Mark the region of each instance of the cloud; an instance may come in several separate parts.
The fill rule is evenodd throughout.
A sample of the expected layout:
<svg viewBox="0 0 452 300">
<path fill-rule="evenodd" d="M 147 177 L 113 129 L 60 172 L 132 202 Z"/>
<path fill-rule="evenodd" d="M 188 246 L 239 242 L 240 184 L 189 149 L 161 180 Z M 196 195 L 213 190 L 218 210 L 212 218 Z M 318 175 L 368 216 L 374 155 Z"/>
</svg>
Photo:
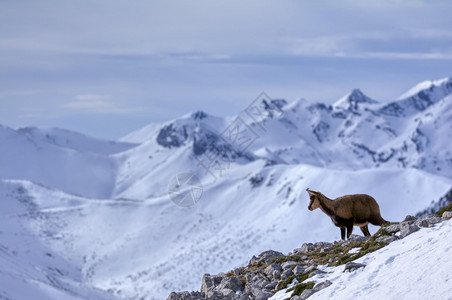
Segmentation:
<svg viewBox="0 0 452 300">
<path fill-rule="evenodd" d="M 106 114 L 127 114 L 139 112 L 143 107 L 131 107 L 121 106 L 113 102 L 112 97 L 108 95 L 90 94 L 82 94 L 74 97 L 74 101 L 68 102 L 62 105 L 63 108 L 74 111 L 87 113 Z"/>
</svg>

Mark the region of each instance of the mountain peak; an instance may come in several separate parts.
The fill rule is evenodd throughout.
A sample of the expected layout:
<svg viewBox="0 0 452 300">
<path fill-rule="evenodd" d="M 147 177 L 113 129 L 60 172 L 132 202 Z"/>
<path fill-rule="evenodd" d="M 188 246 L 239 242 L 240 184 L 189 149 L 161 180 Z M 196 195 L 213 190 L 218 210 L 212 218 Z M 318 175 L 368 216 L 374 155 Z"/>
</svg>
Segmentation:
<svg viewBox="0 0 452 300">
<path fill-rule="evenodd" d="M 191 114 L 191 117 L 195 120 L 201 120 L 208 117 L 208 114 L 201 110 L 194 112 Z"/>
<path fill-rule="evenodd" d="M 452 77 L 447 77 L 439 80 L 429 80 L 421 82 L 400 96 L 397 100 L 382 107 L 379 112 L 387 115 L 398 116 L 402 115 L 403 116 L 411 115 L 426 109 L 452 93 Z"/>
<path fill-rule="evenodd" d="M 419 83 L 397 98 L 397 100 L 402 100 L 414 97 L 419 96 L 423 93 L 429 92 L 432 93 L 438 92 L 442 92 L 443 96 L 452 93 L 452 77 L 447 77 L 437 80 L 429 80 L 423 81 Z"/>
<path fill-rule="evenodd" d="M 353 90 L 341 98 L 336 102 L 333 104 L 333 108 L 338 109 L 353 110 L 357 110 L 360 103 L 361 104 L 374 104 L 378 103 L 377 101 L 372 99 L 364 94 L 360 89 L 353 89 Z"/>
</svg>

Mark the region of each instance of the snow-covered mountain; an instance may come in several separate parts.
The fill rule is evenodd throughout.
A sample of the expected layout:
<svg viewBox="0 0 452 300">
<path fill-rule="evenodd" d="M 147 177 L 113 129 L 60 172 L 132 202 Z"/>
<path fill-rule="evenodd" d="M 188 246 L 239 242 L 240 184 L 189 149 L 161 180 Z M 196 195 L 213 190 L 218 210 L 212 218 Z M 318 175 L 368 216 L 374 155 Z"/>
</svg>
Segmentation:
<svg viewBox="0 0 452 300">
<path fill-rule="evenodd" d="M 236 116 L 225 118 L 215 117 L 199 111 L 165 123 L 153 124 L 133 132 L 116 142 L 105 142 L 60 129 L 22 128 L 0 127 L 1 231 L 2 266 L 9 266 L 0 271 L 1 281 L 8 280 L 12 284 L 0 286 L 0 295 L 13 299 L 38 290 L 42 298 L 85 298 L 102 299 L 110 295 L 124 299 L 137 298 L 162 299 L 172 290 L 197 290 L 202 273 L 215 273 L 244 263 L 254 254 L 270 248 L 286 252 L 307 241 L 339 239 L 339 232 L 322 213 L 307 211 L 306 188 L 317 189 L 331 198 L 350 193 L 369 193 L 378 200 L 384 219 L 397 220 L 424 209 L 449 191 L 452 181 L 452 78 L 420 83 L 394 102 L 377 102 L 355 89 L 331 105 L 300 100 L 292 102 L 264 98 L 248 105 Z M 199 178 L 201 192 L 193 199 L 194 205 L 186 207 L 176 205 L 168 195 L 175 177 L 183 172 Z M 179 187 L 179 193 L 194 197 L 189 186 Z"/>
</svg>

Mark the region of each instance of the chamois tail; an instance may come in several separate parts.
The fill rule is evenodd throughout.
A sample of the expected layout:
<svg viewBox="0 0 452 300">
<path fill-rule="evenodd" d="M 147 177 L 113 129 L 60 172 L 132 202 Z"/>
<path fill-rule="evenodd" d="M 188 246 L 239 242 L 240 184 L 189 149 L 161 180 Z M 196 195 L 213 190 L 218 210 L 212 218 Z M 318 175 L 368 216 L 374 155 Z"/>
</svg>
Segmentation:
<svg viewBox="0 0 452 300">
<path fill-rule="evenodd" d="M 376 215 L 378 216 L 375 216 L 369 220 L 370 223 L 374 225 L 381 226 L 387 224 L 391 223 L 390 222 L 382 218 L 381 215 Z"/>
</svg>

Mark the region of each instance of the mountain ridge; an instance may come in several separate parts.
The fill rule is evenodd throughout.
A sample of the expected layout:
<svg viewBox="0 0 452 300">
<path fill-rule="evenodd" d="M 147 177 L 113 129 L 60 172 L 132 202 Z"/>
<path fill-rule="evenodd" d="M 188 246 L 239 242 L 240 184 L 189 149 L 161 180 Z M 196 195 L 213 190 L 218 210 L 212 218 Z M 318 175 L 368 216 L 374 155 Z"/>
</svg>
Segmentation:
<svg viewBox="0 0 452 300">
<path fill-rule="evenodd" d="M 331 221 L 321 214 L 307 211 L 306 187 L 319 190 L 331 198 L 353 193 L 369 193 L 378 200 L 384 219 L 396 220 L 423 210 L 443 196 L 452 186 L 451 133 L 452 97 L 446 88 L 433 93 L 435 98 L 427 108 L 412 115 L 387 115 L 378 111 L 385 103 L 359 103 L 351 109 L 302 100 L 291 102 L 279 99 L 258 98 L 235 116 L 224 118 L 215 117 L 200 111 L 190 113 L 178 119 L 146 126 L 113 143 L 78 136 L 59 129 L 14 129 L 0 126 L 0 178 L 3 191 L 0 211 L 9 211 L 1 228 L 7 228 L 10 221 L 17 225 L 17 236 L 31 236 L 43 244 L 51 255 L 71 262 L 71 268 L 62 263 L 61 267 L 79 271 L 73 281 L 87 287 L 87 291 L 100 290 L 118 298 L 135 298 L 160 299 L 173 290 L 190 290 L 197 286 L 200 276 L 241 265 L 252 255 L 270 248 L 288 252 L 300 243 L 316 240 L 332 241 L 337 238 L 337 232 L 331 230 Z M 197 177 L 200 184 L 190 206 L 178 206 L 169 197 L 173 181 L 180 173 Z M 0 235 L 0 243 L 8 256 L 28 264 L 26 253 L 33 253 L 33 246 L 23 245 L 23 251 L 17 251 L 21 241 Z M 12 276 L 26 283 L 43 280 L 45 272 L 33 278 L 9 268 L 2 276 Z M 46 251 L 41 251 L 33 265 L 35 269 L 47 270 Z M 6 203 L 26 206 L 18 210 L 3 207 Z M 190 191 L 190 186 L 186 186 L 175 193 Z M 55 284 L 54 289 L 60 291 L 63 286 Z M 96 294 L 92 298 L 103 299 Z"/>
</svg>

